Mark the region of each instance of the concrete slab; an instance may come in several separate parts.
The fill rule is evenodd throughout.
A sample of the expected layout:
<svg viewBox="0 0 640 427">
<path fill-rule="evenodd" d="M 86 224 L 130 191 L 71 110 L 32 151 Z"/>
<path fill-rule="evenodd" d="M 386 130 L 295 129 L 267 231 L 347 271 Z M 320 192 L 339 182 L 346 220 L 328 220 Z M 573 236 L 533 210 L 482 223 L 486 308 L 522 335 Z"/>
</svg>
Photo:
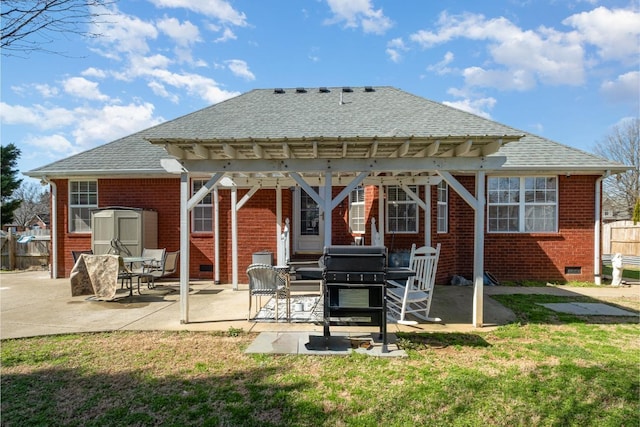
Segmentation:
<svg viewBox="0 0 640 427">
<path fill-rule="evenodd" d="M 298 332 L 322 334 L 322 326 L 310 323 L 264 323 L 247 321 L 248 307 L 247 285 L 240 284 L 238 291 L 228 284 L 217 285 L 207 280 L 192 280 L 189 285 L 188 316 L 187 323 L 182 323 L 178 280 L 158 282 L 157 290 L 150 290 L 143 286 L 141 295 L 128 296 L 128 290 L 118 290 L 118 300 L 110 302 L 92 301 L 85 296 L 71 297 L 69 279 L 51 279 L 46 271 L 0 273 L 0 339 L 67 333 L 125 330 L 158 330 L 227 331 L 232 328 L 249 332 Z M 416 325 L 401 325 L 389 323 L 388 332 L 470 332 L 479 330 L 472 326 L 473 287 L 436 286 L 430 315 L 443 319 L 441 323 L 420 323 Z M 514 313 L 491 298 L 491 294 L 514 293 L 543 293 L 572 296 L 585 295 L 593 297 L 626 298 L 636 301 L 640 299 L 640 286 L 614 288 L 607 286 L 586 288 L 558 287 L 523 288 L 494 286 L 484 288 L 484 331 L 516 320 Z M 374 333 L 379 328 L 337 326 L 331 328 L 331 333 Z"/>
<path fill-rule="evenodd" d="M 539 304 L 554 311 L 559 312 L 578 315 L 597 316 L 638 316 L 638 313 L 636 313 L 618 308 L 604 303 L 592 303 L 570 302 L 568 303 L 543 303 Z"/>
<path fill-rule="evenodd" d="M 244 352 L 250 354 L 290 354 L 336 356 L 346 356 L 354 352 L 371 356 L 382 357 L 406 357 L 407 355 L 405 351 L 397 347 L 395 334 L 388 334 L 388 351 L 383 353 L 383 345 L 378 333 L 356 332 L 332 332 L 330 337 L 325 339 L 322 333 L 306 332 L 272 332 L 262 332 Z"/>
</svg>

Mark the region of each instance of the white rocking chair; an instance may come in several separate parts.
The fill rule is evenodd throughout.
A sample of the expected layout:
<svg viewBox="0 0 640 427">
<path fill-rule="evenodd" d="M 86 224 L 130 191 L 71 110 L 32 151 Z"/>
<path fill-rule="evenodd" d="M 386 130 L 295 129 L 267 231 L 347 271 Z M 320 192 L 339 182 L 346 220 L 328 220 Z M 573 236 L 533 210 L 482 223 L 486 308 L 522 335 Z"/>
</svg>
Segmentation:
<svg viewBox="0 0 640 427">
<path fill-rule="evenodd" d="M 392 286 L 387 288 L 388 310 L 397 316 L 397 324 L 414 325 L 419 322 L 405 319 L 408 313 L 422 320 L 433 322 L 441 322 L 440 318 L 429 317 L 429 313 L 435 281 L 437 266 L 440 250 L 440 243 L 434 248 L 425 246 L 418 248 L 413 243 L 410 256 L 409 268 L 417 274 L 407 279 L 406 283 L 401 283 L 394 281 L 388 281 Z"/>
</svg>

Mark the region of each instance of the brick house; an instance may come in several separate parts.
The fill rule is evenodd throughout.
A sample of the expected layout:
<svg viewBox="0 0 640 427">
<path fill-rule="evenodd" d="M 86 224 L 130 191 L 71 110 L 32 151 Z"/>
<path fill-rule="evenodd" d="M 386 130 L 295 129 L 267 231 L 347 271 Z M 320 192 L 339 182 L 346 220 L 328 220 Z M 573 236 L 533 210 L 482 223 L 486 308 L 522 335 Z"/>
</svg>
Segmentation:
<svg viewBox="0 0 640 427">
<path fill-rule="evenodd" d="M 190 277 L 212 279 L 225 283 L 246 283 L 245 270 L 256 252 L 272 252 L 276 263 L 317 258 L 326 244 L 384 244 L 392 255 L 416 244 L 442 245 L 437 282 L 446 284 L 454 274 L 474 279 L 480 292 L 483 271 L 489 271 L 500 280 L 599 280 L 601 181 L 606 175 L 624 172 L 627 167 L 528 133 L 389 87 L 259 89 L 25 173 L 52 184 L 53 277 L 67 277 L 73 266 L 71 251 L 91 248 L 91 209 L 123 206 L 157 211 L 159 247 L 181 251 L 180 278 L 184 289 Z M 482 323 L 481 309 L 473 323 Z"/>
</svg>

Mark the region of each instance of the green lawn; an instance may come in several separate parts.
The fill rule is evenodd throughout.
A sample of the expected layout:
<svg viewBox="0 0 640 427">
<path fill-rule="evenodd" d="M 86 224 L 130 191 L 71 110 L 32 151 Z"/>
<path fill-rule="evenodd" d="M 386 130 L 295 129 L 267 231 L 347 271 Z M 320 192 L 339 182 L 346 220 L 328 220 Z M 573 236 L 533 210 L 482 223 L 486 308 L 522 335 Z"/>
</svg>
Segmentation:
<svg viewBox="0 0 640 427">
<path fill-rule="evenodd" d="M 589 426 L 640 426 L 640 328 L 637 317 L 611 319 L 583 318 L 553 313 L 538 304 L 552 297 L 535 295 L 507 295 L 498 298 L 517 312 L 519 322 L 490 332 L 401 334 L 399 344 L 406 349 L 410 357 L 385 359 L 356 354 L 347 357 L 250 355 L 242 352 L 257 335 L 234 330 L 223 333 L 175 332 L 125 332 L 67 335 L 1 341 L 2 425 L 120 426 L 125 425 L 272 426 Z M 630 307 L 637 310 L 637 300 Z"/>
<path fill-rule="evenodd" d="M 640 270 L 627 267 L 623 269 L 623 278 L 629 279 L 637 281 L 640 281 Z M 603 275 L 605 275 L 611 277 L 612 275 L 612 267 L 608 266 L 603 266 L 602 271 Z"/>
</svg>

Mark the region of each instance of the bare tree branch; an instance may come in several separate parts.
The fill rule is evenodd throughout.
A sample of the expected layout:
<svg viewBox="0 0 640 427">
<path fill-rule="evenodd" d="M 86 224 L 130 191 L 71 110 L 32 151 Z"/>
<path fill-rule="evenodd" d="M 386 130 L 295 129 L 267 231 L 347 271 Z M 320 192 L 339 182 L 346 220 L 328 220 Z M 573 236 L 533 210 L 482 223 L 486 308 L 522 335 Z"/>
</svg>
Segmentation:
<svg viewBox="0 0 640 427">
<path fill-rule="evenodd" d="M 60 54 L 64 53 L 45 47 L 52 44 L 61 37 L 68 38 L 73 35 L 88 37 L 97 37 L 101 35 L 91 31 L 92 25 L 98 22 L 102 17 L 110 14 L 107 6 L 112 4 L 117 0 L 1 0 L 0 5 L 0 49 L 3 56 L 17 55 L 28 55 L 33 52 L 37 51 Z"/>
<path fill-rule="evenodd" d="M 49 193 L 36 183 L 30 182 L 23 182 L 21 186 L 14 193 L 16 198 L 22 201 L 21 205 L 14 212 L 14 224 L 22 226 L 26 226 L 38 215 L 48 214 L 49 210 Z"/>
<path fill-rule="evenodd" d="M 609 178 L 605 182 L 604 191 L 609 198 L 623 207 L 624 211 L 631 217 L 634 207 L 640 198 L 640 118 L 635 118 L 613 128 L 610 134 L 605 137 L 595 148 L 596 154 L 632 167 L 632 169 L 622 174 Z"/>
</svg>

